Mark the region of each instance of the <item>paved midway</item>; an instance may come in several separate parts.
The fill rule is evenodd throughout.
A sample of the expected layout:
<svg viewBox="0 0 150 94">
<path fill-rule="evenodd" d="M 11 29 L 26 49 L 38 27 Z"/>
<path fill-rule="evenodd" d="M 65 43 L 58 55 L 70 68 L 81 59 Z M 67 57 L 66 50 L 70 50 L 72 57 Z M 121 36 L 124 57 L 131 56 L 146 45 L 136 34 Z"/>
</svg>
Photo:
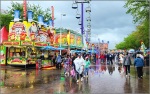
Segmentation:
<svg viewBox="0 0 150 94">
<path fill-rule="evenodd" d="M 132 65 L 131 68 L 131 76 L 126 78 L 124 73 L 124 69 L 115 64 L 113 65 L 109 65 L 97 64 L 92 66 L 89 72 L 89 76 L 88 78 L 84 78 L 84 81 L 77 84 L 75 79 L 70 77 L 65 77 L 63 73 L 63 70 L 50 69 L 46 70 L 24 69 L 11 67 L 2 67 L 1 70 L 0 94 L 102 94 L 107 93 L 105 94 L 118 93 L 130 93 L 134 94 L 141 93 L 149 93 L 149 67 L 144 67 L 144 74 L 143 79 L 138 79 L 136 75 L 137 75 L 134 67 Z"/>
</svg>

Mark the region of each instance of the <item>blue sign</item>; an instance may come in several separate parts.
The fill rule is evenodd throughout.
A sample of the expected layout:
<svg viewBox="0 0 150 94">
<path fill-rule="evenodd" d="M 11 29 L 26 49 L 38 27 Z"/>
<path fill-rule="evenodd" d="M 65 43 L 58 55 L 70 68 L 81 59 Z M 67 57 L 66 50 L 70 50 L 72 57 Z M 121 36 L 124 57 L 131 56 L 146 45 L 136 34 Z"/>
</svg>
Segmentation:
<svg viewBox="0 0 150 94">
<path fill-rule="evenodd" d="M 15 10 L 14 13 L 14 21 L 19 21 L 20 17 L 20 11 L 19 10 Z"/>
<path fill-rule="evenodd" d="M 38 19 L 39 24 L 43 25 L 44 18 L 41 14 L 40 16 L 39 14 Z"/>
<path fill-rule="evenodd" d="M 53 22 L 51 18 L 49 21 L 49 26 L 52 26 L 52 22 Z"/>
<path fill-rule="evenodd" d="M 28 22 L 31 22 L 33 19 L 33 12 L 32 11 L 28 11 Z"/>
</svg>

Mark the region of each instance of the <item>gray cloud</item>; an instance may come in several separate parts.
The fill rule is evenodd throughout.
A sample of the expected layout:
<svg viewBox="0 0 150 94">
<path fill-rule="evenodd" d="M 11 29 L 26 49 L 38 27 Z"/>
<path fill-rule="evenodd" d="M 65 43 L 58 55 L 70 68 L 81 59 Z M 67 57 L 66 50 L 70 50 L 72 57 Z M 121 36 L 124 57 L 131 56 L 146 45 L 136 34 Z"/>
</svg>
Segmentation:
<svg viewBox="0 0 150 94">
<path fill-rule="evenodd" d="M 126 14 L 127 9 L 126 9 L 123 7 L 125 3 L 124 1 L 91 1 L 91 35 L 92 33 L 91 38 L 92 42 L 98 42 L 98 38 L 105 41 L 105 42 L 110 41 L 109 48 L 114 48 L 115 44 L 118 43 L 123 40 L 123 38 L 127 36 L 129 34 L 134 30 L 135 30 L 135 26 L 132 21 L 132 16 L 128 14 Z M 76 10 L 74 10 L 70 7 L 72 7 L 72 1 L 41 1 L 29 1 L 29 3 L 39 4 L 44 9 L 49 7 L 54 6 L 55 12 L 55 19 L 56 17 L 55 23 L 55 27 L 62 27 L 75 30 L 80 32 L 80 27 L 78 24 L 78 20 L 74 17 L 76 17 Z M 88 4 L 84 4 L 84 26 L 85 30 L 87 29 L 86 24 L 87 26 L 87 23 L 85 19 L 90 15 L 85 12 L 85 8 L 89 5 Z M 10 6 L 10 0 L 9 2 L 5 1 L 1 1 L 1 8 L 3 9 L 7 9 L 7 6 Z M 64 13 L 66 14 L 66 17 L 62 17 L 62 24 L 61 21 L 61 14 Z M 78 5 L 79 9 L 79 14 L 81 10 L 81 4 Z"/>
</svg>

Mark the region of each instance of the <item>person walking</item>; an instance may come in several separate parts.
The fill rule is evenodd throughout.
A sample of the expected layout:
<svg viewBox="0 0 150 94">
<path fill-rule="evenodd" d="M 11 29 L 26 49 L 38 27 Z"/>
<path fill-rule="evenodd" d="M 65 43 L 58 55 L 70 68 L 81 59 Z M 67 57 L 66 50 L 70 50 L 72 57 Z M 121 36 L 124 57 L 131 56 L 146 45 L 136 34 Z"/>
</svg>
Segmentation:
<svg viewBox="0 0 150 94">
<path fill-rule="evenodd" d="M 143 71 L 144 61 L 140 56 L 140 54 L 137 54 L 137 56 L 134 61 L 134 66 L 136 66 L 137 70 L 138 78 L 141 79 L 143 78 Z"/>
<path fill-rule="evenodd" d="M 74 53 L 72 57 L 72 66 L 74 69 L 75 70 L 76 70 L 75 67 L 74 61 L 77 57 L 78 56 Z"/>
<path fill-rule="evenodd" d="M 56 59 L 57 65 L 56 63 L 56 68 L 59 69 L 61 69 L 62 65 L 61 67 L 62 60 L 61 55 L 58 55 Z"/>
<path fill-rule="evenodd" d="M 88 77 L 88 74 L 89 68 L 91 64 L 87 56 L 85 59 L 85 61 L 84 72 L 84 76 L 87 77 Z"/>
<path fill-rule="evenodd" d="M 108 52 L 106 56 L 107 60 L 107 64 L 110 64 L 109 54 Z"/>
<path fill-rule="evenodd" d="M 83 80 L 83 76 L 84 66 L 84 62 L 85 62 L 81 55 L 82 54 L 78 54 L 78 56 L 74 61 L 76 71 L 77 77 L 77 84 L 79 81 L 79 76 L 81 79 L 82 82 Z"/>
<path fill-rule="evenodd" d="M 109 55 L 109 59 L 112 66 L 113 64 L 113 60 L 112 62 L 113 56 L 111 52 Z"/>
<path fill-rule="evenodd" d="M 100 55 L 100 59 L 102 64 L 104 64 L 104 58 L 105 58 L 103 53 L 101 54 Z"/>
<path fill-rule="evenodd" d="M 119 57 L 119 65 L 122 66 L 123 60 L 123 56 L 124 58 L 123 54 L 120 54 Z"/>
<path fill-rule="evenodd" d="M 68 75 L 69 77 L 70 67 L 70 62 L 71 60 L 69 55 L 68 54 L 64 61 L 64 71 L 65 75 Z"/>
<path fill-rule="evenodd" d="M 130 54 L 129 56 L 127 52 L 126 55 L 127 56 L 125 56 L 123 61 L 123 65 L 125 69 L 126 74 L 126 78 L 128 75 L 130 78 L 130 69 L 131 61 Z"/>
</svg>

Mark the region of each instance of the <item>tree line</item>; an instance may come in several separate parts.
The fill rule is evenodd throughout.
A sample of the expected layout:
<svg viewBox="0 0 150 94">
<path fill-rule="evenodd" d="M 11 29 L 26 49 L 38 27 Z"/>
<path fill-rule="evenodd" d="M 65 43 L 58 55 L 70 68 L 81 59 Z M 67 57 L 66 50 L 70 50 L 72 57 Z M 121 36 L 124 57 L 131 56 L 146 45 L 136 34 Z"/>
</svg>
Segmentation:
<svg viewBox="0 0 150 94">
<path fill-rule="evenodd" d="M 128 14 L 130 13 L 133 17 L 133 22 L 139 24 L 136 27 L 135 31 L 134 31 L 126 37 L 125 37 L 123 41 L 117 44 L 116 43 L 116 48 L 119 49 L 131 49 L 129 48 L 135 49 L 139 49 L 140 45 L 141 47 L 141 42 L 145 42 L 144 43 L 147 48 L 149 48 L 149 3 L 150 1 L 148 0 L 127 0 L 124 6 L 124 7 L 128 9 L 126 13 Z"/>
</svg>

